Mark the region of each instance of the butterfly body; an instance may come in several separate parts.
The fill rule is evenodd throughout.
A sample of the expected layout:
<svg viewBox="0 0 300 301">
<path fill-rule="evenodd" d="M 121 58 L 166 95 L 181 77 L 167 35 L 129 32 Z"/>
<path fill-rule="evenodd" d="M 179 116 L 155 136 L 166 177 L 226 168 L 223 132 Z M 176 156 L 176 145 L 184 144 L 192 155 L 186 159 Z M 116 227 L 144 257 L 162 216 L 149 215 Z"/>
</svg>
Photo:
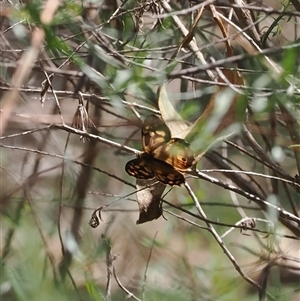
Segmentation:
<svg viewBox="0 0 300 301">
<path fill-rule="evenodd" d="M 148 179 L 156 177 L 161 182 L 171 186 L 175 185 L 179 186 L 185 182 L 183 173 L 194 169 L 194 154 L 185 140 L 178 138 L 171 138 L 171 134 L 169 129 L 165 123 L 159 118 L 153 115 L 150 115 L 145 119 L 142 130 L 142 144 L 144 152 L 139 155 L 138 158 L 132 160 L 127 163 L 125 169 L 128 174 L 136 178 L 143 179 Z"/>
</svg>

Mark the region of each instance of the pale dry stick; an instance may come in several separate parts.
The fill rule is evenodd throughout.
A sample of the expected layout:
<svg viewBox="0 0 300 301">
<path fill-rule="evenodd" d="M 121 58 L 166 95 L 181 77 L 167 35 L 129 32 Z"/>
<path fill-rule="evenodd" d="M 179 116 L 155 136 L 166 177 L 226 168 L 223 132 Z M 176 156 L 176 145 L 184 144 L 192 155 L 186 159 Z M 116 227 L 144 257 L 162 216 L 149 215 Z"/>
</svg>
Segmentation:
<svg viewBox="0 0 300 301">
<path fill-rule="evenodd" d="M 116 16 L 120 10 L 121 10 L 128 0 L 126 0 L 122 2 L 120 6 L 116 9 L 107 21 L 100 26 L 99 25 L 99 30 L 100 30 L 105 26 L 103 25 L 109 24 L 112 20 L 116 18 Z M 126 9 L 125 11 L 127 11 Z"/>
<path fill-rule="evenodd" d="M 189 42 L 189 46 L 194 53 L 196 57 L 200 60 L 203 65 L 208 65 L 202 53 L 199 49 L 196 43 L 196 41 L 194 38 Z M 172 17 L 174 21 L 179 28 L 184 38 L 188 36 L 189 35 L 189 31 L 184 25 L 178 17 L 177 15 L 172 15 Z M 172 13 L 172 9 L 170 5 L 165 1 L 162 1 L 161 4 L 163 6 L 164 10 L 168 12 L 168 13 Z M 215 81 L 215 77 L 212 71 L 207 69 L 206 71 L 209 77 L 214 81 Z M 207 4 L 212 2 L 214 1 L 207 1 Z M 202 6 L 204 5 L 202 2 Z"/>
<path fill-rule="evenodd" d="M 246 218 L 247 218 L 247 215 L 244 209 L 242 207 L 241 209 L 240 203 L 236 195 L 236 193 L 231 190 L 229 190 L 229 193 L 231 197 L 232 203 L 236 206 L 237 210 L 241 217 Z M 233 185 L 233 183 L 231 179 L 226 179 L 228 184 L 231 185 Z"/>
<path fill-rule="evenodd" d="M 36 124 L 46 126 L 39 129 L 44 129 L 49 128 L 54 124 L 59 124 L 61 123 L 61 119 L 60 115 L 56 114 L 34 114 L 36 113 L 31 114 L 27 113 L 26 114 L 22 113 L 11 112 L 10 119 L 10 121 L 20 124 L 20 123 L 24 124 L 25 122 L 36 123 Z M 66 115 L 65 113 L 64 118 L 65 124 L 67 124 L 71 125 L 73 120 L 74 115 L 70 115 L 70 114 Z M 109 127 L 113 125 L 111 125 L 106 125 L 106 127 Z M 1 137 L 7 137 L 5 136 L 0 136 Z M 0 112 L 2 112 L 1 108 Z"/>
<path fill-rule="evenodd" d="M 232 203 L 236 206 L 238 213 L 242 216 L 240 217 L 247 218 L 247 214 L 245 212 L 240 206 L 240 204 L 236 195 L 236 193 L 230 190 L 229 193 L 231 197 Z M 229 185 L 233 185 L 233 183 L 231 179 L 227 179 L 227 182 Z"/>
<path fill-rule="evenodd" d="M 177 214 L 169 210 L 165 209 L 163 209 L 163 211 L 181 220 L 183 220 L 183 221 L 188 223 L 189 224 L 201 229 L 211 231 L 206 227 L 202 226 L 192 221 Z"/>
<path fill-rule="evenodd" d="M 111 301 L 111 291 L 112 281 L 112 277 L 111 277 L 113 273 L 112 270 L 113 266 L 113 262 L 116 258 L 111 252 L 111 246 L 109 245 L 108 247 L 106 259 L 107 271 L 107 277 L 106 292 L 105 301 Z"/>
<path fill-rule="evenodd" d="M 139 112 L 137 111 L 139 110 L 136 110 L 135 106 L 134 106 L 130 104 L 128 106 L 133 112 L 136 117 L 141 120 L 141 116 Z"/>
<path fill-rule="evenodd" d="M 60 123 L 61 117 L 60 115 L 42 114 L 34 115 L 11 112 L 11 116 L 16 117 L 16 119 L 11 119 L 17 122 L 21 122 L 19 118 L 23 118 L 23 122 L 27 121 L 28 122 L 36 123 L 41 124 L 51 124 L 42 129 L 50 128 L 53 124 L 57 124 Z M 157 114 L 161 113 L 158 110 L 154 109 L 132 102 L 123 101 L 121 102 L 130 108 L 134 111 L 135 111 L 135 107 L 136 108 L 142 109 L 148 111 L 153 114 Z M 64 124 L 70 124 L 71 126 L 73 119 L 73 114 L 72 116 L 68 115 L 64 115 Z M 116 127 L 116 124 L 110 123 L 102 124 L 101 122 L 101 127 Z M 139 114 L 136 114 L 137 112 L 135 114 L 140 120 Z M 1 137 L 7 137 L 5 136 L 0 136 L 0 140 L 4 138 Z M 92 97 L 91 93 L 88 97 Z M 0 109 L 0 114 L 3 110 Z M 81 93 L 82 96 L 85 93 Z M 123 124 L 118 124 L 121 125 L 125 125 Z"/>
<path fill-rule="evenodd" d="M 142 292 L 143 300 L 145 300 L 145 291 L 147 279 L 147 274 L 148 268 L 153 251 L 155 243 L 156 238 L 158 233 L 158 232 L 157 230 L 154 236 L 152 245 L 150 251 L 147 261 L 145 270 L 144 275 L 144 277 L 142 287 Z"/>
<path fill-rule="evenodd" d="M 92 134 L 86 132 L 78 129 L 76 129 L 65 124 L 53 124 L 46 127 L 46 129 L 57 128 L 62 129 L 68 132 L 79 135 L 79 136 L 83 136 L 87 138 L 94 139 L 100 142 L 111 146 L 134 154 L 137 155 L 141 154 L 142 152 L 133 148 L 127 146 L 99 136 Z"/>
<path fill-rule="evenodd" d="M 47 72 L 51 72 L 54 73 L 49 75 L 49 77 L 53 76 L 53 74 L 58 74 L 62 76 L 67 76 L 71 77 L 78 78 L 84 74 L 82 71 L 77 70 L 73 70 L 59 69 L 64 64 L 68 61 L 66 59 L 66 61 L 62 63 L 62 65 L 55 67 L 44 65 L 38 65 L 35 63 L 32 68 L 32 70 L 36 71 L 40 71 L 42 70 Z M 18 62 L 13 61 L 9 61 L 3 60 L 5 61 L 0 61 L 0 66 L 8 68 L 15 68 L 18 66 Z M 71 54 L 66 58 L 69 59 L 75 54 L 76 50 L 77 49 L 75 49 L 72 54 Z M 40 62 L 45 60 L 39 59 Z M 24 50 L 20 50 L 20 52 L 24 52 Z"/>
<path fill-rule="evenodd" d="M 93 134 L 88 133 L 78 129 L 65 125 L 53 125 L 53 127 L 62 129 L 67 131 L 68 132 L 76 134 L 89 138 L 94 139 L 98 141 L 116 148 L 130 152 L 136 154 L 134 155 L 138 155 L 142 153 L 142 152 L 127 146 L 110 140 Z"/>
<path fill-rule="evenodd" d="M 4 35 L 9 31 L 15 27 L 21 24 L 26 22 L 26 19 L 24 19 L 20 21 L 13 24 L 4 30 L 1 34 L 2 35 Z M 0 9 L 1 11 L 1 7 Z"/>
<path fill-rule="evenodd" d="M 234 257 L 229 250 L 225 245 L 221 238 L 214 228 L 210 223 L 206 222 L 206 224 L 209 230 L 212 234 L 223 251 L 232 263 L 237 271 L 247 282 L 256 287 L 259 291 L 261 290 L 261 286 L 255 281 L 247 276 L 245 272 L 243 270 L 238 264 Z M 193 191 L 190 187 L 187 182 L 185 182 L 185 186 L 189 194 L 194 202 L 196 208 L 199 213 L 200 217 L 207 218 L 205 213 L 202 208 L 196 196 Z"/>
<path fill-rule="evenodd" d="M 31 45 L 22 55 L 19 61 L 19 65 L 13 75 L 12 79 L 12 83 L 13 89 L 4 95 L 1 101 L 3 110 L 1 115 L 0 136 L 4 130 L 7 123 L 10 115 L 13 108 L 16 104 L 18 99 L 19 92 L 18 90 L 26 80 L 30 73 L 34 63 L 38 56 L 41 48 L 43 44 L 45 33 L 41 28 L 35 28 L 32 34 Z M 46 25 L 50 23 L 54 15 L 60 4 L 60 0 L 48 0 L 43 11 L 41 15 L 41 22 Z"/>
<path fill-rule="evenodd" d="M 264 222 L 268 224 L 271 224 L 271 222 L 267 220 L 258 218 L 254 217 L 256 218 L 248 217 L 244 217 L 244 218 L 240 220 L 236 223 L 235 222 L 235 226 L 239 226 L 248 221 L 251 220 Z M 234 230 L 238 228 L 234 227 L 231 227 L 231 228 L 227 230 L 224 234 L 220 236 L 221 238 L 222 239 Z M 274 234 L 272 233 L 268 233 L 268 235 L 270 234 Z M 248 230 L 247 228 L 246 230 Z"/>
<path fill-rule="evenodd" d="M 198 23 L 202 15 L 204 8 L 204 6 L 202 6 L 198 12 L 197 16 L 193 20 L 193 22 L 190 28 L 188 35 L 185 36 L 183 40 L 180 44 L 178 48 L 175 51 L 170 60 L 171 61 L 173 61 L 176 57 L 177 59 L 178 54 L 183 47 L 186 47 L 193 38 L 194 36 L 194 30 Z"/>
<path fill-rule="evenodd" d="M 191 77 L 185 74 L 198 73 L 196 72 L 204 71 L 212 67 L 212 68 L 221 67 L 226 63 L 226 59 L 222 59 L 210 64 L 207 68 L 197 67 L 192 67 L 193 69 L 189 68 L 187 72 L 179 72 L 179 71 L 172 73 L 170 78 L 176 78 L 178 73 L 181 77 L 190 81 L 197 82 L 203 84 L 221 86 L 228 86 L 226 83 L 218 82 Z M 267 88 L 251 87 L 244 85 L 231 84 L 232 86 L 237 88 L 242 89 L 249 91 L 254 91 L 257 93 L 265 93 L 263 94 L 254 94 L 260 96 L 265 96 L 267 97 L 274 94 L 282 93 L 286 95 L 287 89 L 273 89 Z M 94 98 L 103 101 L 108 101 L 110 98 L 86 92 L 81 94 L 86 98 Z M 41 88 L 34 87 L 28 88 L 19 88 L 18 91 L 21 92 L 27 92 L 40 94 L 42 92 Z M 130 104 L 140 108 L 148 110 L 158 114 L 158 111 L 134 102 L 131 103 L 123 100 L 122 103 L 126 104 Z M 58 90 L 54 90 L 58 96 L 74 96 L 74 91 Z M 239 55 L 234 57 L 234 59 L 230 58 L 227 58 L 228 62 L 235 62 L 240 61 L 244 59 L 249 58 L 249 55 Z M 12 87 L 8 87 L 0 86 L 0 91 L 11 91 L 14 89 Z M 292 47 L 289 46 L 285 47 L 277 48 L 277 50 L 289 49 Z M 300 95 L 300 90 L 299 92 L 295 91 L 292 95 Z M 274 52 L 267 49 L 266 53 Z M 300 46 L 297 43 L 296 47 Z M 59 69 L 54 72 L 59 72 Z M 240 72 L 241 70 L 236 69 Z M 0 110 L 0 112 L 4 110 Z"/>
<path fill-rule="evenodd" d="M 211 173 L 211 172 L 230 173 L 243 174 L 247 175 L 256 176 L 268 179 L 276 180 L 289 184 L 293 185 L 300 188 L 300 184 L 295 181 L 288 180 L 283 178 L 270 175 L 253 172 L 241 170 L 236 170 L 218 169 L 201 169 L 201 172 Z"/>
<path fill-rule="evenodd" d="M 50 126 L 46 126 L 44 127 L 32 130 L 30 130 L 22 132 L 9 135 L 3 136 L 0 137 L 0 140 L 11 138 L 15 138 L 16 137 L 28 135 L 33 133 L 46 130 L 50 128 Z"/>
<path fill-rule="evenodd" d="M 253 23 L 254 23 L 252 18 L 250 10 L 245 8 L 246 3 L 245 2 L 244 0 L 230 0 L 228 1 L 232 4 L 235 4 L 239 6 L 239 8 L 235 7 L 233 9 L 235 12 L 240 22 L 241 25 L 242 23 L 242 27 L 249 27 L 247 31 L 256 42 L 260 42 L 260 38 L 259 33 L 258 33 L 256 28 Z"/>
<path fill-rule="evenodd" d="M 137 297 L 131 292 L 123 286 L 123 285 L 119 279 L 116 272 L 116 268 L 115 268 L 114 264 L 112 264 L 113 272 L 114 277 L 118 285 L 123 291 L 127 293 L 127 295 L 126 299 L 132 298 L 137 301 L 143 301 Z"/>
<path fill-rule="evenodd" d="M 171 11 L 171 7 L 169 11 L 169 8 L 164 10 L 168 10 L 168 13 L 161 14 L 153 16 L 152 17 L 152 18 L 159 19 L 176 16 L 182 15 L 186 16 L 187 14 L 195 11 L 199 9 L 201 9 L 207 5 L 209 5 L 215 2 L 215 0 L 206 0 L 208 1 L 204 1 L 199 4 L 191 6 L 191 7 L 186 9 L 182 9 L 178 11 Z"/>
<path fill-rule="evenodd" d="M 20 147 L 8 145 L 0 144 L 0 147 L 15 150 L 19 150 L 28 152 L 35 153 L 42 155 L 49 156 L 55 158 L 61 159 L 67 161 L 86 167 L 91 168 L 97 171 L 107 175 L 125 184 L 130 186 L 135 187 L 135 186 L 119 177 L 115 175 L 111 174 L 106 171 L 88 164 L 81 162 L 77 160 L 71 159 L 61 155 L 48 153 L 48 152 L 36 150 L 37 149 L 31 149 L 24 147 Z"/>
<path fill-rule="evenodd" d="M 229 190 L 229 193 L 231 197 L 232 202 L 236 207 L 237 212 L 239 213 L 241 217 L 246 218 L 247 216 L 244 209 L 240 207 L 240 204 L 235 192 L 234 192 L 231 190 Z M 225 144 L 224 141 L 222 143 L 222 156 L 227 159 L 228 159 L 228 149 L 226 148 L 226 144 Z M 230 185 L 233 185 L 233 181 L 229 178 L 226 178 L 226 182 Z M 225 147 L 223 147 L 224 145 L 224 143 L 225 145 Z M 222 239 L 222 236 L 221 237 Z"/>
<path fill-rule="evenodd" d="M 238 94 L 242 95 L 246 95 L 246 92 L 243 91 L 238 88 L 236 88 L 234 84 L 230 82 L 219 67 L 216 67 L 215 69 L 220 79 L 222 79 L 226 85 L 232 89 L 232 90 Z M 214 63 L 217 61 L 212 57 L 210 58 L 213 63 Z"/>
<path fill-rule="evenodd" d="M 47 72 L 44 71 L 44 74 L 46 78 L 46 80 L 48 83 L 53 95 L 57 106 L 58 112 L 60 116 L 62 124 L 65 124 L 62 114 L 62 112 L 60 104 L 57 96 L 53 89 L 52 83 L 47 73 Z"/>
</svg>

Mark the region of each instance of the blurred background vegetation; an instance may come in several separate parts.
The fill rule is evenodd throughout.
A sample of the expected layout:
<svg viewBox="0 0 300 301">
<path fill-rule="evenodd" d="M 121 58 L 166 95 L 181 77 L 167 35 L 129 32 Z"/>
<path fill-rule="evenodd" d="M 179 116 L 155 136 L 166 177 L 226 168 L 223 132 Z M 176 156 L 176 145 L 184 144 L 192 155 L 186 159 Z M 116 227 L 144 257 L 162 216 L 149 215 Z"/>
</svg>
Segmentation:
<svg viewBox="0 0 300 301">
<path fill-rule="evenodd" d="M 300 300 L 300 262 L 299 245 L 300 227 L 299 210 L 300 204 L 299 73 L 300 1 L 245 1 L 243 9 L 234 1 L 161 1 L 155 0 L 35 1 L 1 1 L 1 68 L 0 85 L 1 119 L 1 300 L 167 300 Z M 212 178 L 188 177 L 187 181 L 209 220 L 204 222 L 185 186 L 167 187 L 163 196 L 163 218 L 136 225 L 139 213 L 136 201 L 135 179 L 125 174 L 124 165 L 136 155 L 122 145 L 142 151 L 140 134 L 142 121 L 148 114 L 159 113 L 156 91 L 165 82 L 171 104 L 186 121 L 193 122 L 199 117 L 218 86 L 229 88 L 239 100 L 234 120 L 236 133 L 207 153 L 196 167 Z M 225 68 L 237 68 L 246 83 L 241 85 L 223 80 L 223 85 L 216 80 Z M 226 46 L 218 24 L 212 13 L 216 9 L 231 40 L 234 56 L 228 57 L 225 52 Z M 204 124 L 199 129 L 199 134 L 191 144 L 198 149 L 211 142 L 204 140 L 211 134 Z M 89 224 L 92 212 L 102 205 L 100 225 L 94 229 Z M 217 113 L 211 115 L 211 121 L 218 121 Z M 221 240 L 212 235 L 212 227 Z M 228 253 L 222 252 L 222 242 Z M 184 39 L 188 32 L 191 39 Z"/>
</svg>

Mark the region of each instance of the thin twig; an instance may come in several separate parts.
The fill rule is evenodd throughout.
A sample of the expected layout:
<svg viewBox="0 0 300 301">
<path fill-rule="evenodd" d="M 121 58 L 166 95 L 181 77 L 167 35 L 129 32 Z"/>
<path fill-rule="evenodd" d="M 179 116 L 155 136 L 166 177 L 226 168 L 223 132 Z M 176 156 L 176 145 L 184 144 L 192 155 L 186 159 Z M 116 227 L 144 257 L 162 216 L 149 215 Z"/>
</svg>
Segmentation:
<svg viewBox="0 0 300 301">
<path fill-rule="evenodd" d="M 134 185 L 119 177 L 106 171 L 101 169 L 97 167 L 92 166 L 88 164 L 86 164 L 77 160 L 72 159 L 62 156 L 63 155 L 52 154 L 48 152 L 36 150 L 37 149 L 31 149 L 24 147 L 18 147 L 7 145 L 0 144 L 0 148 L 1 147 L 9 149 L 21 150 L 22 151 L 30 152 L 39 154 L 56 158 L 69 161 L 82 166 L 90 168 L 107 175 L 113 178 L 130 186 L 135 187 Z"/>
<path fill-rule="evenodd" d="M 121 282 L 117 275 L 115 265 L 114 267 L 114 263 L 112 266 L 113 270 L 113 274 L 116 281 L 119 287 L 125 292 L 126 292 L 127 296 L 126 298 L 128 298 L 126 299 L 132 298 L 137 301 L 144 301 L 142 300 L 137 297 L 131 292 L 127 289 L 125 287 Z"/>
<path fill-rule="evenodd" d="M 263 206 L 266 208 L 270 207 L 271 208 L 276 210 L 280 218 L 286 219 L 292 221 L 293 221 L 300 225 L 300 218 L 283 209 L 264 200 L 252 194 L 239 189 L 236 187 L 232 185 L 230 185 L 220 181 L 217 179 L 210 176 L 206 175 L 199 171 L 197 171 L 197 173 L 198 177 L 206 180 L 217 185 L 229 190 L 231 190 L 245 197 L 250 200 L 254 201 L 261 206 Z"/>
<path fill-rule="evenodd" d="M 295 180 L 293 181 L 278 177 L 270 175 L 253 172 L 249 171 L 239 170 L 234 170 L 216 169 L 201 169 L 201 172 L 211 173 L 212 172 L 231 173 L 240 174 L 251 175 L 260 177 L 268 179 L 271 179 L 279 181 L 298 187 L 298 189 L 300 188 L 300 184 L 295 181 Z M 292 176 L 291 178 L 293 179 Z"/>
<path fill-rule="evenodd" d="M 145 269 L 143 281 L 142 288 L 142 292 L 143 300 L 147 300 L 145 298 L 145 291 L 147 279 L 147 274 L 150 261 L 154 248 L 155 244 L 155 242 L 158 232 L 156 232 L 153 239 L 153 243 L 152 243 L 151 247 L 147 261 Z"/>
<path fill-rule="evenodd" d="M 260 285 L 255 281 L 248 277 L 239 265 L 229 250 L 225 245 L 224 243 L 214 228 L 211 224 L 207 222 L 206 224 L 209 230 L 212 234 L 216 240 L 219 245 L 222 249 L 230 261 L 231 261 L 235 268 L 242 277 L 249 283 L 254 286 L 260 291 L 261 289 Z M 199 215 L 204 218 L 206 218 L 206 215 L 201 206 L 196 196 L 190 187 L 187 183 L 185 183 L 185 187 L 195 204 L 195 206 L 198 211 Z"/>
</svg>

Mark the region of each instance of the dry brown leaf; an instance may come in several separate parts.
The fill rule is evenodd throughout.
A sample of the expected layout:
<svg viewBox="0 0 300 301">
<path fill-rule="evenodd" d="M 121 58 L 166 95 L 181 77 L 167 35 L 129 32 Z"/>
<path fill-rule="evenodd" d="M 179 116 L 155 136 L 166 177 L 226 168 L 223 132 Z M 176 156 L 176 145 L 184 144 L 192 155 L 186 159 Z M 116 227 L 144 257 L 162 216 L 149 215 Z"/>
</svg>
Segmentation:
<svg viewBox="0 0 300 301">
<path fill-rule="evenodd" d="M 137 196 L 137 200 L 139 207 L 140 214 L 138 219 L 136 223 L 141 224 L 159 218 L 162 214 L 161 197 L 163 193 L 166 186 L 162 183 L 157 181 L 157 178 L 151 179 L 136 179 Z"/>
</svg>

